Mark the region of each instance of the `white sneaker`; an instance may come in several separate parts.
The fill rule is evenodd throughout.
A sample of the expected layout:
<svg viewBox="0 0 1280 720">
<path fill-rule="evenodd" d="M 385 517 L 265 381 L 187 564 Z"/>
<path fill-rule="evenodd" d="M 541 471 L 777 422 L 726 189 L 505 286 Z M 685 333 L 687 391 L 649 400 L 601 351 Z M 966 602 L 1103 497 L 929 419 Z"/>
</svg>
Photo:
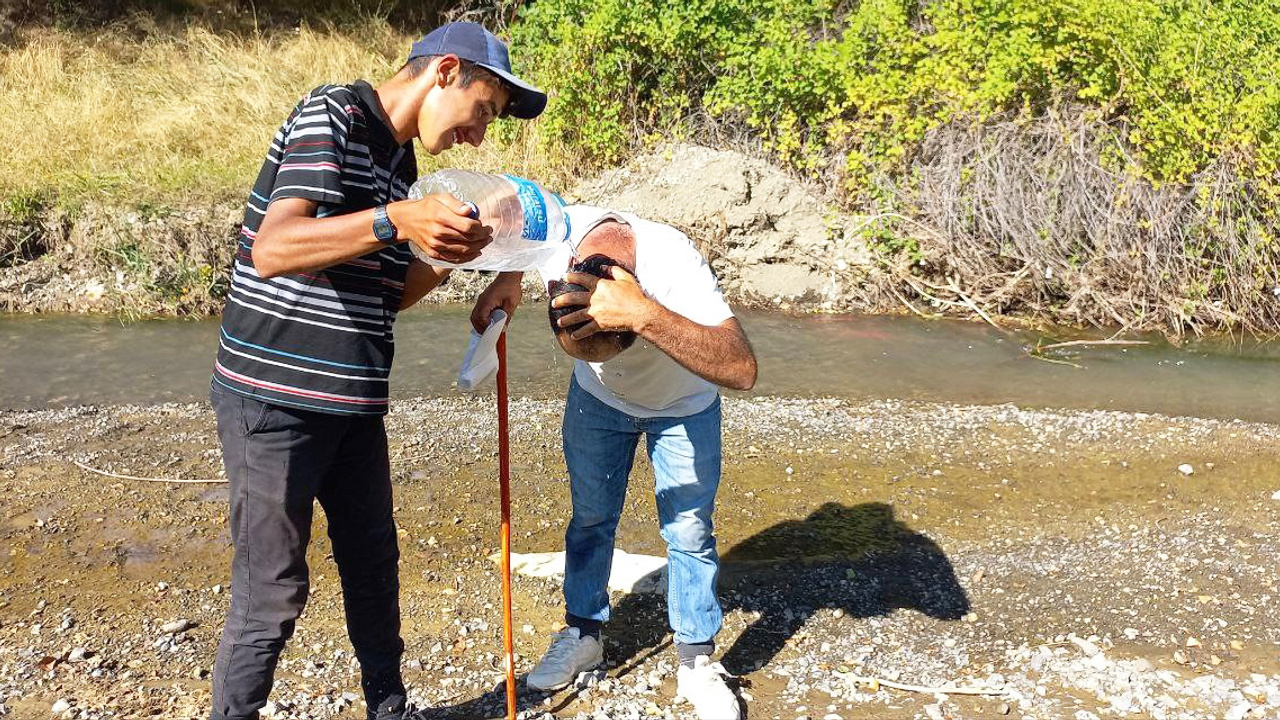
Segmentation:
<svg viewBox="0 0 1280 720">
<path fill-rule="evenodd" d="M 554 634 L 552 643 L 539 663 L 526 677 L 526 686 L 538 690 L 556 690 L 566 686 L 574 681 L 580 673 L 596 668 L 603 661 L 603 650 L 600 642 L 593 636 L 580 637 L 580 630 L 574 626 Z"/>
<path fill-rule="evenodd" d="M 695 667 L 691 668 L 681 665 L 677 671 L 677 693 L 692 704 L 699 720 L 741 720 L 739 700 L 725 682 L 725 677 L 731 677 L 720 663 L 712 663 L 707 655 L 700 655 L 695 658 Z"/>
</svg>

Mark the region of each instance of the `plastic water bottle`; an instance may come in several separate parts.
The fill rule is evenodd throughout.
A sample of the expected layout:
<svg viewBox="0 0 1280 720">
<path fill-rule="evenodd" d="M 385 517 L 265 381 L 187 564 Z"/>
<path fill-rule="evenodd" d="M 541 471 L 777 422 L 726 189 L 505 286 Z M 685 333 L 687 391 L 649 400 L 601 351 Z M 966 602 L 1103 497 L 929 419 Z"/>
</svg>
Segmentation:
<svg viewBox="0 0 1280 720">
<path fill-rule="evenodd" d="M 425 256 L 415 244 L 410 243 L 410 248 L 423 261 L 433 265 L 464 269 L 498 271 L 526 271 L 536 269 L 572 250 L 568 247 L 569 221 L 563 210 L 564 204 L 560 198 L 532 181 L 510 175 L 492 175 L 456 169 L 444 169 L 420 179 L 410 188 L 410 199 L 420 199 L 432 194 L 447 193 L 472 206 L 473 216 L 493 229 L 493 241 L 482 250 L 479 257 L 466 263 L 454 264 Z"/>
</svg>

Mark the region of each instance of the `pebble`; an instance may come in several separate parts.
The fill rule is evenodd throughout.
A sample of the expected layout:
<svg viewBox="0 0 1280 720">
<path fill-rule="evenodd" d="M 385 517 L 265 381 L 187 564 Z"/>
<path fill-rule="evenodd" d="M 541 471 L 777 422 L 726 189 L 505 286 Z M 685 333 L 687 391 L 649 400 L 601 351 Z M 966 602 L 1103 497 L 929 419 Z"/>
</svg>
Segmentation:
<svg viewBox="0 0 1280 720">
<path fill-rule="evenodd" d="M 1252 706 L 1247 702 L 1241 702 L 1228 709 L 1224 716 L 1224 720 L 1243 720 L 1249 715 L 1252 710 Z"/>
<path fill-rule="evenodd" d="M 1097 655 L 1101 652 L 1097 645 L 1087 639 L 1073 636 L 1069 640 L 1077 646 L 1086 657 L 1092 657 Z"/>
<path fill-rule="evenodd" d="M 577 677 L 574 684 L 576 688 L 583 690 L 591 688 L 608 678 L 607 672 L 598 669 L 581 673 Z"/>
<path fill-rule="evenodd" d="M 52 704 L 50 711 L 53 716 L 61 716 L 67 713 L 71 708 L 71 704 L 66 698 L 61 698 Z"/>
<path fill-rule="evenodd" d="M 176 634 L 196 627 L 197 623 L 186 618 L 182 618 L 165 624 L 161 626 L 161 632 L 168 634 Z"/>
<path fill-rule="evenodd" d="M 1189 476 L 1194 473 L 1194 469 L 1192 465 L 1184 463 L 1178 466 L 1178 471 L 1185 476 Z"/>
<path fill-rule="evenodd" d="M 1280 501 L 1280 490 L 1276 490 L 1271 496 L 1271 499 L 1275 501 Z"/>
</svg>

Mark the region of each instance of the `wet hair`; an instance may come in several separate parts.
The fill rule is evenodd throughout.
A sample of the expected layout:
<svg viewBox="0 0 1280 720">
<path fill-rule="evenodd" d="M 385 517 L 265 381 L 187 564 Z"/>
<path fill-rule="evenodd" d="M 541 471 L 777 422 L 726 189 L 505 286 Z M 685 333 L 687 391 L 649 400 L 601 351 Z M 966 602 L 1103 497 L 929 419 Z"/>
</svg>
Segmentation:
<svg viewBox="0 0 1280 720">
<path fill-rule="evenodd" d="M 551 301 L 563 294 L 574 292 L 584 292 L 588 290 L 585 286 L 553 279 L 549 284 L 548 315 L 553 332 L 559 337 L 577 330 L 588 324 L 584 322 L 564 327 L 558 325 L 559 319 L 584 308 L 583 304 L 556 308 L 551 305 Z M 636 333 L 629 331 L 601 331 L 581 340 L 573 340 L 583 349 L 594 355 L 611 351 L 615 354 L 631 347 L 636 339 Z M 616 266 L 624 269 L 634 275 L 634 271 L 602 254 L 594 254 L 569 266 L 569 271 L 590 274 L 603 279 L 611 279 L 610 268 Z"/>
</svg>

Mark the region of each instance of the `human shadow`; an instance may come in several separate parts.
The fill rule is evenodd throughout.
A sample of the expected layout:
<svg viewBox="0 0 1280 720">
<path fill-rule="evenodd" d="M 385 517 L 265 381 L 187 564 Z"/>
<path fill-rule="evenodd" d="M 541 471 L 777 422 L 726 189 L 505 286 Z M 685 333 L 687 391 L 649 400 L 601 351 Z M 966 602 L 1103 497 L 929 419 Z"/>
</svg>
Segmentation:
<svg viewBox="0 0 1280 720">
<path fill-rule="evenodd" d="M 939 620 L 956 621 L 968 613 L 971 605 L 946 555 L 936 543 L 897 520 L 890 505 L 877 502 L 848 506 L 828 501 L 803 519 L 782 521 L 734 545 L 721 555 L 720 601 L 725 612 L 740 610 L 755 618 L 722 654 L 721 663 L 733 674 L 747 673 L 768 664 L 795 634 L 821 609 L 838 609 L 851 619 L 884 616 L 901 609 L 919 612 Z M 665 595 L 626 595 L 614 608 L 608 655 L 617 663 L 652 654 L 668 635 Z"/>
<path fill-rule="evenodd" d="M 803 519 L 782 521 L 734 545 L 721 555 L 720 599 L 725 614 L 738 609 L 754 619 L 723 653 L 721 662 L 732 675 L 746 674 L 768 664 L 818 611 L 837 608 L 850 618 L 882 617 L 899 610 L 915 611 L 942 621 L 959 621 L 970 609 L 969 600 L 944 552 L 936 543 L 897 520 L 891 505 L 875 502 L 848 506 L 828 501 Z M 606 657 L 612 666 L 611 675 L 624 677 L 670 646 L 665 594 L 631 593 L 616 601 L 606 631 Z M 456 706 L 438 709 L 423 717 L 500 717 L 498 693 L 491 693 Z M 545 695 L 519 688 L 521 709 L 541 705 Z M 636 586 L 664 585 L 664 570 L 641 580 Z"/>
</svg>

